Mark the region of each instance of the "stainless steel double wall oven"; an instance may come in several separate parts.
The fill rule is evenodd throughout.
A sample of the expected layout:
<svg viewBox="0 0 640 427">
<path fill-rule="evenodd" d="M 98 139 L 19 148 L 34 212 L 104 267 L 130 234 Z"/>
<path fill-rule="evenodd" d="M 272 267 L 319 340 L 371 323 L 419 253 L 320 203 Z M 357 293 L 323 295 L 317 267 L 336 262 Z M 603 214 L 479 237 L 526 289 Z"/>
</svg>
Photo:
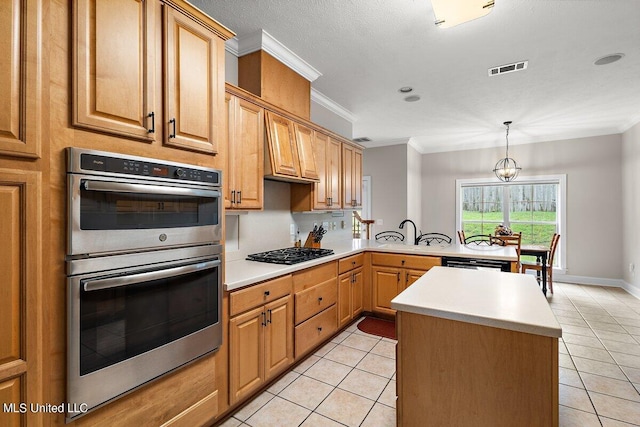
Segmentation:
<svg viewBox="0 0 640 427">
<path fill-rule="evenodd" d="M 221 255 L 222 216 L 221 171 L 159 160 L 81 149 L 69 148 L 67 152 L 68 236 L 67 251 L 67 397 L 69 403 L 90 410 L 218 348 L 222 340 L 221 310 L 222 298 Z M 67 419 L 73 419 L 82 413 L 67 413 Z"/>
</svg>

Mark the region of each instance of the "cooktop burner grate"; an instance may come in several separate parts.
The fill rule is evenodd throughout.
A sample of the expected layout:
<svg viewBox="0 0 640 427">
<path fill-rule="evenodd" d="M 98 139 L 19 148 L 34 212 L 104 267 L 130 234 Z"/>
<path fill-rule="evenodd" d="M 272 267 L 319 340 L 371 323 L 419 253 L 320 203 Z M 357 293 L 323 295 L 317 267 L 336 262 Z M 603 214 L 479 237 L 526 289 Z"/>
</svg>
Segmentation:
<svg viewBox="0 0 640 427">
<path fill-rule="evenodd" d="M 333 254 L 333 250 L 329 249 L 297 247 L 292 247 L 247 255 L 247 260 L 270 263 L 283 264 L 289 265 L 311 260 Z"/>
</svg>

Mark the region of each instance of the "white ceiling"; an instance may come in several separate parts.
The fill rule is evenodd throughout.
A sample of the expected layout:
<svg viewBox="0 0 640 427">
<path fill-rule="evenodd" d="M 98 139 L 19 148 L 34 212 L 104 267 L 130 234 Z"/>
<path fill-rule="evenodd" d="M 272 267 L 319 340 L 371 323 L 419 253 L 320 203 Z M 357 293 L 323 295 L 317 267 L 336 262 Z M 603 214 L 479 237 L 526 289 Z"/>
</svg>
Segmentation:
<svg viewBox="0 0 640 427">
<path fill-rule="evenodd" d="M 640 0 L 495 0 L 495 6 L 488 16 L 444 30 L 435 26 L 430 0 L 189 0 L 195 5 L 242 37 L 264 30 L 323 74 L 312 83 L 313 88 L 353 114 L 353 137 L 369 137 L 373 142 L 363 144 L 369 147 L 408 142 L 424 153 L 504 145 L 504 121 L 511 120 L 510 144 L 516 144 L 619 133 L 640 121 Z M 528 59 L 528 70 L 488 78 L 487 68 Z M 611 53 L 625 53 L 624 59 L 608 65 L 594 66 L 594 60 Z M 406 103 L 398 88 L 411 85 L 422 100 Z"/>
</svg>

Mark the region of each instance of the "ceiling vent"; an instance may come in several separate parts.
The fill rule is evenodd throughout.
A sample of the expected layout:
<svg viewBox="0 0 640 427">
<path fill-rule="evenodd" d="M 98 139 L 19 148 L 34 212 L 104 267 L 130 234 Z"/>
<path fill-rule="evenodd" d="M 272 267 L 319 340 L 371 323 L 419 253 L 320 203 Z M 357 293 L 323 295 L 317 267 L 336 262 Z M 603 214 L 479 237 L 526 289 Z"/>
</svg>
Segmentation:
<svg viewBox="0 0 640 427">
<path fill-rule="evenodd" d="M 356 138 L 352 140 L 357 143 L 370 142 L 371 140 L 370 138 L 366 137 L 358 137 L 360 138 Z"/>
<path fill-rule="evenodd" d="M 488 76 L 494 76 L 507 73 L 525 70 L 528 65 L 528 61 L 522 61 L 490 68 L 488 70 Z"/>
</svg>

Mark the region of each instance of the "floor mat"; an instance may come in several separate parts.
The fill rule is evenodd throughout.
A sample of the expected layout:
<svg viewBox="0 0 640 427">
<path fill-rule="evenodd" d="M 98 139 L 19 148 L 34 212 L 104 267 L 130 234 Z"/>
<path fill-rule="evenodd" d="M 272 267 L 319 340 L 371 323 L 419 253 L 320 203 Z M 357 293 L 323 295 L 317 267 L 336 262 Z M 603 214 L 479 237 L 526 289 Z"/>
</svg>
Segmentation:
<svg viewBox="0 0 640 427">
<path fill-rule="evenodd" d="M 376 318 L 372 317 L 367 317 L 361 321 L 357 324 L 357 328 L 362 331 L 371 334 L 392 339 L 396 339 L 395 322 Z"/>
</svg>

